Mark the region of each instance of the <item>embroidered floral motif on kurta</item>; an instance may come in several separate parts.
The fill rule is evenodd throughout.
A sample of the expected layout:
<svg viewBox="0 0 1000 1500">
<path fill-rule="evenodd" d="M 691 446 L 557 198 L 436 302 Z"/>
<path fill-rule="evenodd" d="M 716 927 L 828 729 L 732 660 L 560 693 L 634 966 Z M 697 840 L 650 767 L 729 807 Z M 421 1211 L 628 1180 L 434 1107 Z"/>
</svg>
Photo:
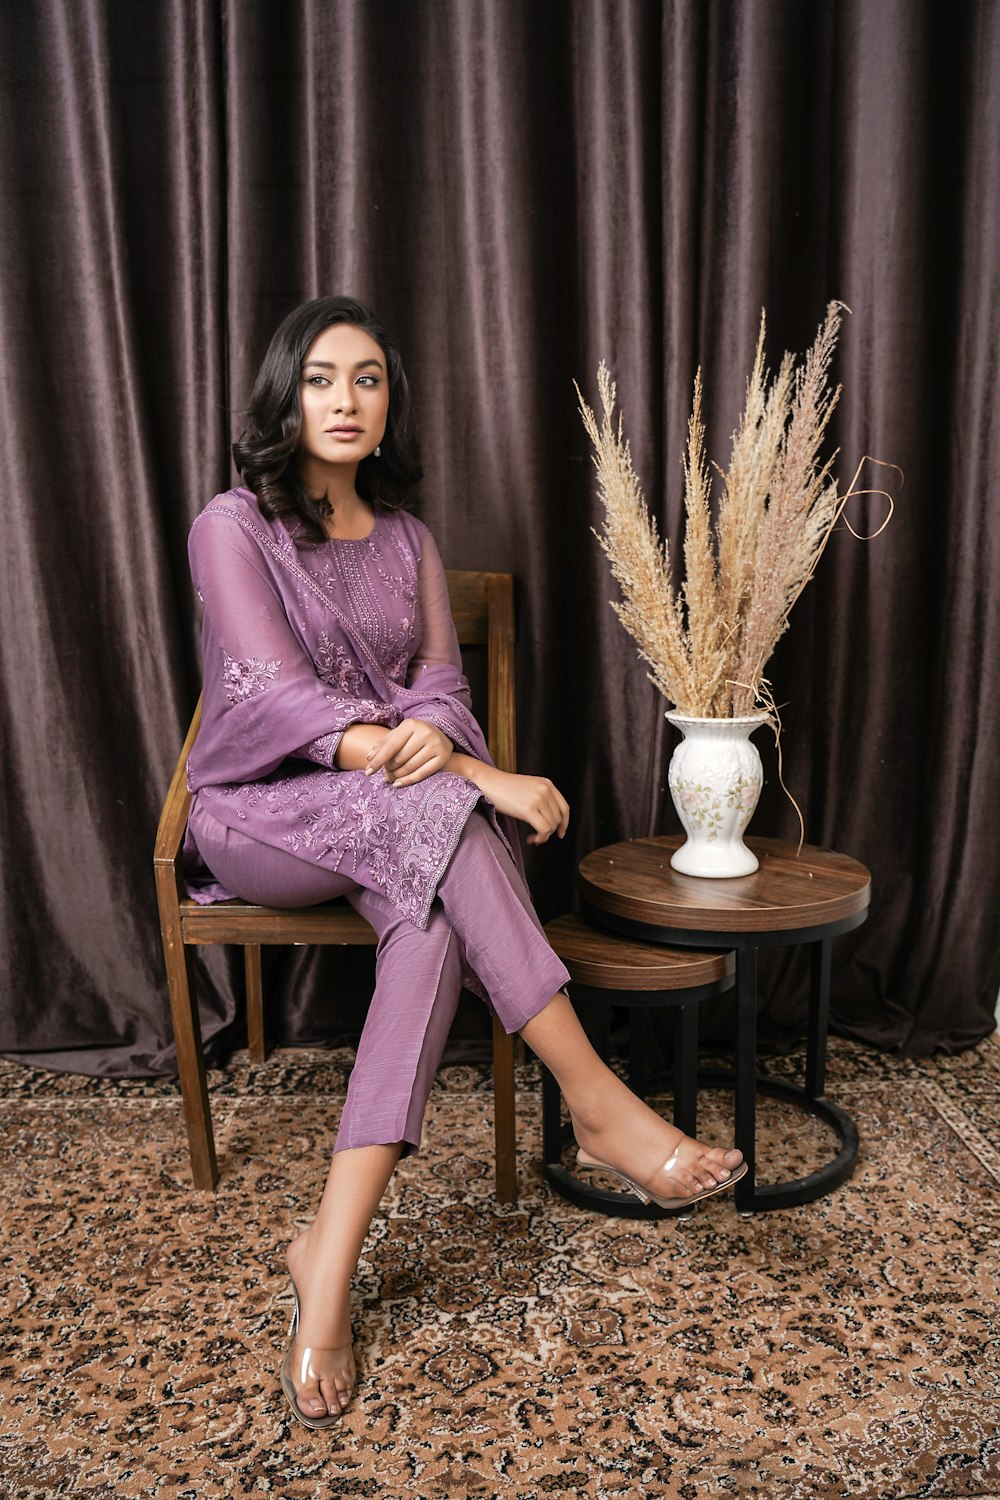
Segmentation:
<svg viewBox="0 0 1000 1500">
<path fill-rule="evenodd" d="M 322 631 L 319 638 L 316 661 L 318 675 L 330 685 L 349 695 L 356 696 L 363 692 L 366 680 L 364 674 L 344 646 L 331 641 L 326 631 Z"/>
<path fill-rule="evenodd" d="M 281 660 L 266 661 L 252 657 L 241 661 L 235 660 L 223 650 L 223 680 L 229 702 L 235 704 L 265 690 L 277 675 L 281 665 Z"/>
</svg>

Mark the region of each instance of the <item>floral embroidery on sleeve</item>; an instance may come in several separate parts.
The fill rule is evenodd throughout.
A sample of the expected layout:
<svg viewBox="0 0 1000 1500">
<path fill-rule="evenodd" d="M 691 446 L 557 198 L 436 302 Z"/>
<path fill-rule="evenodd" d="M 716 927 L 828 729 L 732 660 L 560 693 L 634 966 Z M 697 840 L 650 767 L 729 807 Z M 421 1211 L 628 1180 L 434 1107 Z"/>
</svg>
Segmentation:
<svg viewBox="0 0 1000 1500">
<path fill-rule="evenodd" d="M 223 681 L 229 703 L 235 705 L 265 691 L 275 678 L 281 666 L 281 659 L 267 660 L 252 657 L 242 660 L 235 660 L 223 649 L 224 664 L 223 669 Z"/>
<path fill-rule="evenodd" d="M 335 768 L 335 756 L 342 737 L 343 731 L 338 731 L 323 735 L 313 740 L 303 748 L 301 755 L 305 758 L 313 760 L 331 769 Z"/>
<path fill-rule="evenodd" d="M 401 721 L 402 716 L 394 707 L 372 700 L 359 699 L 341 700 L 327 694 L 328 700 L 333 706 L 334 729 L 342 732 L 353 723 L 374 724 L 383 724 L 394 729 Z"/>
<path fill-rule="evenodd" d="M 323 630 L 319 636 L 315 659 L 318 674 L 324 682 L 348 695 L 357 695 L 366 684 L 365 675 L 352 659 L 348 651 L 342 645 L 332 642 L 327 632 Z"/>
</svg>

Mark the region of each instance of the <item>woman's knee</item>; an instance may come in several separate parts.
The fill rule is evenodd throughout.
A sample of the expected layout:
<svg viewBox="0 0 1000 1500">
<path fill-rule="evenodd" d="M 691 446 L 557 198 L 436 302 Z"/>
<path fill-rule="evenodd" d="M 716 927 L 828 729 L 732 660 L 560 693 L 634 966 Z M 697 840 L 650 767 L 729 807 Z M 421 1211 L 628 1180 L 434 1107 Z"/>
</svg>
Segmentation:
<svg viewBox="0 0 1000 1500">
<path fill-rule="evenodd" d="M 454 868 L 478 863 L 485 858 L 502 867 L 509 865 L 514 868 L 510 855 L 485 815 L 474 810 L 467 820 L 457 843 L 446 874 Z"/>
<path fill-rule="evenodd" d="M 382 894 L 363 887 L 355 887 L 347 896 L 349 903 L 373 928 L 378 939 L 378 956 L 391 948 L 397 953 L 410 953 L 414 961 L 419 961 L 419 955 L 426 951 L 450 950 L 458 941 L 453 926 L 439 899 L 432 901 L 426 926 L 420 929 Z"/>
<path fill-rule="evenodd" d="M 350 878 L 298 857 L 288 851 L 266 844 L 219 822 L 197 800 L 191 814 L 191 824 L 201 856 L 218 881 L 248 903 L 287 908 L 315 905 L 347 893 L 355 887 Z"/>
</svg>

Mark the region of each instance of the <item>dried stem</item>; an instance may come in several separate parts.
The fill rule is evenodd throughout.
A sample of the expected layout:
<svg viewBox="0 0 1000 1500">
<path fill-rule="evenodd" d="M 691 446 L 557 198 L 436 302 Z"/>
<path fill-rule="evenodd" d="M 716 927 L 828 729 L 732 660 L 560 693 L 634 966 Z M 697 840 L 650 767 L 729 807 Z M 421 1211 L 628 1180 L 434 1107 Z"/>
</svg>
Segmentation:
<svg viewBox="0 0 1000 1500">
<path fill-rule="evenodd" d="M 685 574 L 683 593 L 686 606 L 693 690 L 699 700 L 712 703 L 724 674 L 726 661 L 724 646 L 725 623 L 720 612 L 715 559 L 712 542 L 709 501 L 710 479 L 704 452 L 704 427 L 701 421 L 701 381 L 699 372 L 695 379 L 693 406 L 688 428 L 688 448 L 684 466 L 686 523 L 684 548 Z"/>
<path fill-rule="evenodd" d="M 593 445 L 600 495 L 604 505 L 604 525 L 597 537 L 611 564 L 613 574 L 621 589 L 623 600 L 612 605 L 626 630 L 632 635 L 659 691 L 672 702 L 689 699 L 692 689 L 691 659 L 681 606 L 671 587 L 669 549 L 665 539 L 661 544 L 655 519 L 648 511 L 632 465 L 629 445 L 623 436 L 621 418 L 616 429 L 612 421 L 617 389 L 603 361 L 597 373 L 603 416 L 600 424 L 576 387 L 584 424 Z"/>
</svg>

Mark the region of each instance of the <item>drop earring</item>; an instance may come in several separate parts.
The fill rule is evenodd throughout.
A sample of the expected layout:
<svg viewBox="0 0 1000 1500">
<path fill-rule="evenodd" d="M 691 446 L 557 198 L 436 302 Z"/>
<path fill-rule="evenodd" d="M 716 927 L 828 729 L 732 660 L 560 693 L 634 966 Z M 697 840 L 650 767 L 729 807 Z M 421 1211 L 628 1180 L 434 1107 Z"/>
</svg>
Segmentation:
<svg viewBox="0 0 1000 1500">
<path fill-rule="evenodd" d="M 377 445 L 374 451 L 373 457 L 380 458 L 381 454 L 381 445 Z"/>
</svg>

